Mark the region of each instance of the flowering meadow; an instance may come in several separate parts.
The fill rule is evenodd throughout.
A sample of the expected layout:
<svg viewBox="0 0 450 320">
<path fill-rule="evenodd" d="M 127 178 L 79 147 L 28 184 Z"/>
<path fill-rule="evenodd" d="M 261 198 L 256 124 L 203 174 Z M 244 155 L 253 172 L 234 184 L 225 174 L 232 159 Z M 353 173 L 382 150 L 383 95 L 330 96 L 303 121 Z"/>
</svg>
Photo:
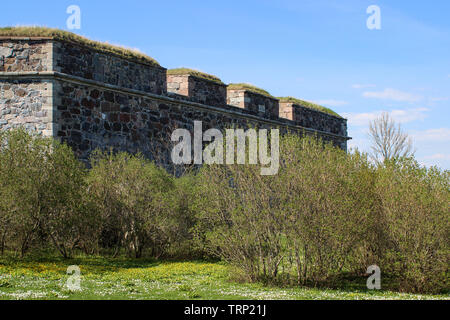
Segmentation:
<svg viewBox="0 0 450 320">
<path fill-rule="evenodd" d="M 117 259 L 94 258 L 90 257 L 70 260 L 55 259 L 17 260 L 9 258 L 0 258 L 0 300 L 75 300 L 117 299 L 150 300 L 180 299 L 184 300 L 221 299 L 239 300 L 244 299 L 266 300 L 353 299 L 450 299 L 448 295 L 430 295 L 406 294 L 383 291 L 370 291 L 364 288 L 366 277 L 357 282 L 361 285 L 343 290 L 334 290 L 294 287 L 283 288 L 267 286 L 260 283 L 242 283 L 233 278 L 233 268 L 224 263 L 204 262 L 193 261 L 189 262 L 161 262 L 149 260 Z M 80 290 L 72 291 L 67 287 L 67 282 L 70 276 L 66 272 L 69 265 L 78 265 L 81 271 Z"/>
</svg>

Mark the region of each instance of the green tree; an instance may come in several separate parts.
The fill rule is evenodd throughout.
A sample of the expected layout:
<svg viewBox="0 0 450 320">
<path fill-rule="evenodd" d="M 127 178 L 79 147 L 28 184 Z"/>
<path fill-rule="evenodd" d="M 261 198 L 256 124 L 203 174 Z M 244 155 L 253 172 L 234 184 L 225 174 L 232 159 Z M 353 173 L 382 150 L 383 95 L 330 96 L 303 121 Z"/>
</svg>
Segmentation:
<svg viewBox="0 0 450 320">
<path fill-rule="evenodd" d="M 98 152 L 91 158 L 91 169 L 88 177 L 89 193 L 103 224 L 101 234 L 103 245 L 115 247 L 115 256 L 123 246 L 128 252 L 138 258 L 142 256 L 144 249 L 149 248 L 152 256 L 158 257 L 163 254 L 175 236 L 174 202 L 170 192 L 174 187 L 173 178 L 162 169 L 157 167 L 141 155 L 134 156 L 124 153 Z"/>
<path fill-rule="evenodd" d="M 2 223 L 2 249 L 6 242 L 23 256 L 33 244 L 43 249 L 49 240 L 63 257 L 68 257 L 80 238 L 83 220 L 82 194 L 83 190 L 84 168 L 67 145 L 61 144 L 52 139 L 39 136 L 33 136 L 21 129 L 1 133 L 0 138 L 0 189 L 1 193 L 0 216 Z"/>
</svg>

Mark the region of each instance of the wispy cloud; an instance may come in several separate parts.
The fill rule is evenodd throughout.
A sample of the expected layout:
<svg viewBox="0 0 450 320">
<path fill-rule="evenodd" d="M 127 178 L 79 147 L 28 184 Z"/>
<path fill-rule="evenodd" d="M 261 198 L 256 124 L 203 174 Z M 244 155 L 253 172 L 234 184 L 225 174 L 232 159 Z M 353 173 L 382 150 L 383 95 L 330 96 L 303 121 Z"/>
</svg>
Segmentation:
<svg viewBox="0 0 450 320">
<path fill-rule="evenodd" d="M 446 142 L 450 141 L 450 128 L 437 128 L 435 129 L 429 129 L 422 131 L 417 131 L 412 134 L 413 138 L 417 141 L 434 142 Z"/>
<path fill-rule="evenodd" d="M 390 88 L 386 88 L 384 91 L 372 92 L 368 91 L 363 93 L 363 97 L 368 98 L 380 99 L 385 100 L 390 100 L 402 102 L 416 102 L 422 100 L 423 98 L 422 96 Z"/>
<path fill-rule="evenodd" d="M 437 166 L 441 168 L 449 168 L 450 166 L 450 154 L 436 153 L 431 155 L 430 155 L 419 158 L 419 162 L 423 165 L 430 167 L 433 166 Z"/>
<path fill-rule="evenodd" d="M 438 153 L 436 154 L 432 154 L 434 155 L 424 157 L 425 159 L 434 160 L 450 160 L 450 154 L 446 154 Z"/>
<path fill-rule="evenodd" d="M 354 138 L 348 142 L 348 149 L 357 149 L 361 151 L 368 151 L 370 148 L 370 141 L 366 138 L 367 134 L 365 131 L 364 134 L 359 135 L 357 138 Z"/>
<path fill-rule="evenodd" d="M 390 112 L 392 117 L 397 121 L 401 123 L 406 123 L 416 121 L 423 121 L 427 116 L 427 112 L 431 110 L 427 108 L 413 108 L 415 109 L 399 110 L 394 110 Z"/>
<path fill-rule="evenodd" d="M 394 120 L 400 123 L 406 123 L 420 120 L 424 120 L 427 116 L 429 109 L 425 108 L 413 108 L 415 109 L 393 110 L 389 112 Z M 368 126 L 369 122 L 374 120 L 379 117 L 382 113 L 388 111 L 379 110 L 381 111 L 377 111 L 368 113 L 342 113 L 342 115 L 348 119 L 350 125 L 357 126 Z"/>
<path fill-rule="evenodd" d="M 431 97 L 429 100 L 432 102 L 442 102 L 450 100 L 450 98 L 448 97 Z"/>
<path fill-rule="evenodd" d="M 349 104 L 347 103 L 349 102 L 339 100 L 330 99 L 326 100 L 319 100 L 314 102 L 320 105 L 330 106 L 333 107 L 337 107 L 345 105 Z"/>
<path fill-rule="evenodd" d="M 355 89 L 359 89 L 372 88 L 376 87 L 376 85 L 370 84 L 353 84 L 351 87 Z"/>
</svg>

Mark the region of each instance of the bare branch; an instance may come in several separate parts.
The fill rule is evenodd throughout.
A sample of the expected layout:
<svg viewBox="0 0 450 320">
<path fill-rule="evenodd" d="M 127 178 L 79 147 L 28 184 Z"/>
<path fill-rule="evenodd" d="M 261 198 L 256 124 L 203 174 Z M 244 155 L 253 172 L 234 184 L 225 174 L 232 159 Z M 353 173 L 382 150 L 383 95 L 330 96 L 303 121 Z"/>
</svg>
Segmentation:
<svg viewBox="0 0 450 320">
<path fill-rule="evenodd" d="M 391 160 L 406 157 L 410 157 L 414 155 L 414 152 L 412 144 L 412 139 L 402 129 L 400 124 L 396 124 L 395 122 L 387 112 L 384 112 L 380 117 L 372 121 L 369 127 L 369 136 L 372 142 L 372 151 L 371 156 L 373 160 L 379 163 L 387 160 Z"/>
</svg>

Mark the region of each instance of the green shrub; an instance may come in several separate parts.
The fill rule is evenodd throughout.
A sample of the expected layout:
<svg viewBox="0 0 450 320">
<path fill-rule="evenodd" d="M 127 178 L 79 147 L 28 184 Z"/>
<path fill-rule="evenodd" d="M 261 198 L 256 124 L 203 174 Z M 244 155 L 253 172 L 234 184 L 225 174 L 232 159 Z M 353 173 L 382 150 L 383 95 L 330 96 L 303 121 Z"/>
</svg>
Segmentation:
<svg viewBox="0 0 450 320">
<path fill-rule="evenodd" d="M 283 163 L 279 174 L 278 193 L 280 198 L 281 210 L 285 215 L 285 220 L 280 222 L 285 225 L 284 233 L 286 234 L 289 260 L 294 261 L 296 277 L 298 284 L 325 282 L 344 272 L 355 272 L 363 268 L 362 264 L 366 257 L 366 249 L 374 206 L 373 191 L 374 173 L 366 157 L 357 153 L 349 155 L 339 149 L 311 138 L 301 139 L 295 136 L 289 136 L 283 139 L 281 156 Z"/>
<path fill-rule="evenodd" d="M 241 268 L 252 282 L 259 279 L 270 280 L 277 277 L 278 268 L 283 256 L 283 213 L 279 209 L 276 195 L 277 191 L 275 186 L 272 182 L 275 178 L 260 175 L 260 169 L 255 166 L 243 166 L 239 165 L 227 166 L 214 166 L 203 166 L 199 180 L 201 193 L 203 198 L 200 203 L 198 215 L 199 223 L 197 230 L 197 238 L 204 242 L 205 250 Z"/>
<path fill-rule="evenodd" d="M 175 206 L 171 191 L 175 188 L 173 180 L 165 171 L 139 155 L 134 156 L 125 153 L 97 152 L 91 159 L 92 168 L 89 173 L 88 181 L 91 200 L 101 218 L 102 226 L 99 238 L 103 246 L 109 246 L 114 248 L 117 255 L 121 248 L 125 248 L 128 253 L 137 257 L 141 257 L 145 249 L 149 249 L 152 256 L 158 257 L 162 255 L 170 244 L 176 238 L 177 222 L 175 215 Z"/>
<path fill-rule="evenodd" d="M 194 230 L 198 224 L 196 214 L 198 199 L 202 199 L 202 196 L 197 185 L 199 177 L 193 172 L 184 172 L 186 174 L 176 179 L 173 191 L 173 197 L 175 200 L 175 206 L 177 221 L 177 229 L 176 236 L 169 249 L 168 254 L 172 257 L 192 259 L 193 258 L 204 258 L 206 253 L 203 249 L 202 242 L 196 242 Z"/>
<path fill-rule="evenodd" d="M 333 285 L 344 274 L 364 274 L 368 266 L 376 264 L 381 268 L 383 278 L 390 281 L 385 288 L 411 292 L 427 292 L 436 293 L 448 290 L 450 225 L 449 221 L 450 171 L 423 168 L 414 159 L 399 159 L 374 166 L 364 154 L 356 152 L 350 154 L 316 139 L 287 135 L 281 138 L 279 174 L 272 176 L 262 176 L 259 165 L 205 165 L 199 171 L 188 173 L 177 179 L 140 155 L 96 151 L 91 159 L 91 169 L 87 170 L 76 158 L 70 148 L 49 138 L 33 136 L 22 130 L 0 133 L 0 251 L 11 250 L 22 256 L 29 252 L 36 254 L 57 250 L 63 257 L 71 257 L 78 248 L 87 254 L 126 253 L 137 258 L 147 254 L 155 259 L 164 256 L 189 258 L 197 257 L 222 259 L 241 269 L 246 280 L 305 285 Z"/>
<path fill-rule="evenodd" d="M 51 139 L 38 136 L 32 136 L 21 129 L 0 133 L 0 210 L 2 250 L 7 246 L 23 255 L 34 245 L 38 249 L 45 248 L 49 242 L 65 257 L 69 256 L 82 235 L 84 211 L 82 199 L 84 172 L 82 165 L 75 157 L 72 151 L 67 145 L 61 144 Z"/>
<path fill-rule="evenodd" d="M 437 293 L 448 289 L 450 249 L 449 251 L 450 225 L 449 221 L 450 177 L 449 171 L 442 171 L 435 168 L 428 169 L 419 166 L 416 161 L 409 159 L 399 161 L 387 163 L 379 167 L 376 191 L 379 198 L 383 213 L 382 226 L 384 241 L 381 248 L 382 258 L 379 265 L 382 271 L 392 274 L 398 281 L 398 289 L 402 291 L 415 292 L 432 292 Z"/>
</svg>

